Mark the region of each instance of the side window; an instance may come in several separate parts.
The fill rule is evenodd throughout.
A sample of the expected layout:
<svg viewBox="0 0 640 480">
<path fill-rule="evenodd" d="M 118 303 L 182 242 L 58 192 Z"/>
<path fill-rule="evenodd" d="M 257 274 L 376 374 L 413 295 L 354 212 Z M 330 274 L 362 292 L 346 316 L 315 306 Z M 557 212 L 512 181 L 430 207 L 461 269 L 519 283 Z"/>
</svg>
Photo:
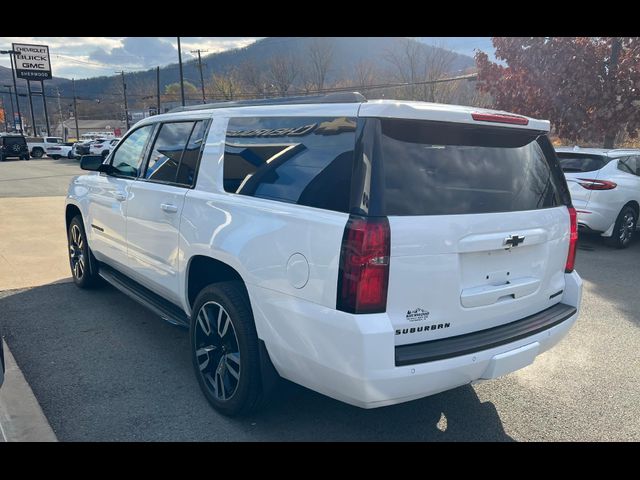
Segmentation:
<svg viewBox="0 0 640 480">
<path fill-rule="evenodd" d="M 180 164 L 176 181 L 179 184 L 189 186 L 194 185 L 196 174 L 197 166 L 201 153 L 201 149 L 206 137 L 208 122 L 200 120 L 196 122 Z"/>
<path fill-rule="evenodd" d="M 267 117 L 263 118 L 232 118 L 229 122 L 226 137 L 223 173 L 225 191 L 240 194 L 336 211 L 348 212 L 355 143 L 356 119 L 343 117 L 334 118 L 296 117 Z"/>
<path fill-rule="evenodd" d="M 640 174 L 637 163 L 637 157 L 633 156 L 623 157 L 618 160 L 618 169 L 626 173 L 636 175 Z"/>
<path fill-rule="evenodd" d="M 154 128 L 154 125 L 146 125 L 132 132 L 119 146 L 112 157 L 111 163 L 116 175 L 131 177 L 135 178 L 137 177 L 141 167 L 146 144 Z"/>
<path fill-rule="evenodd" d="M 636 156 L 632 156 L 634 157 L 629 157 L 629 161 L 630 161 L 629 165 L 632 171 L 635 175 L 640 176 L 640 157 Z"/>
<path fill-rule="evenodd" d="M 194 122 L 178 122 L 174 123 L 166 123 L 162 124 L 155 141 L 144 177 L 151 181 L 166 183 L 173 183 L 175 182 L 182 155 L 194 125 Z"/>
</svg>

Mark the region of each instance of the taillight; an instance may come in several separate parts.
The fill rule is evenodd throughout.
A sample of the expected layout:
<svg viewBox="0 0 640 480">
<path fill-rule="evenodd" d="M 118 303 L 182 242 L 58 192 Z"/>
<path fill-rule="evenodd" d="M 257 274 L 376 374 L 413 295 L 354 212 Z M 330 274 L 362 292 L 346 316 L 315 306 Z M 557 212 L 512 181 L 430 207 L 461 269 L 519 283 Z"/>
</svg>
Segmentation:
<svg viewBox="0 0 640 480">
<path fill-rule="evenodd" d="M 565 273 L 569 273 L 573 272 L 575 263 L 576 250 L 578 238 L 577 217 L 576 209 L 572 207 L 568 207 L 569 214 L 570 220 L 570 241 L 567 259 L 565 267 Z"/>
<path fill-rule="evenodd" d="M 601 180 L 582 178 L 577 179 L 581 181 L 577 183 L 579 183 L 583 188 L 590 190 L 610 190 L 616 188 L 617 184 L 613 182 L 605 180 Z"/>
<path fill-rule="evenodd" d="M 351 216 L 346 225 L 342 242 L 338 282 L 337 309 L 343 311 L 351 313 L 379 313 L 386 311 L 387 292 L 389 273 L 390 241 L 390 231 L 388 219 L 384 217 L 374 217 L 370 218 Z"/>
<path fill-rule="evenodd" d="M 471 113 L 473 120 L 477 121 L 481 121 L 499 123 L 513 124 L 522 125 L 528 125 L 529 120 L 524 117 L 513 115 L 504 114 L 482 113 Z"/>
</svg>

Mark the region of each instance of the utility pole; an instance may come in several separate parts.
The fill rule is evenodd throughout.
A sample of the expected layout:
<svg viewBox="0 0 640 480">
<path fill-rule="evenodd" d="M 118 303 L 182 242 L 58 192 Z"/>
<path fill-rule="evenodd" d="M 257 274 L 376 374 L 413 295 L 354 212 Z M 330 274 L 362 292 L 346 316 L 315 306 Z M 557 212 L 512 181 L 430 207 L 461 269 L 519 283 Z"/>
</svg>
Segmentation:
<svg viewBox="0 0 640 480">
<path fill-rule="evenodd" d="M 66 143 L 67 139 L 67 138 L 65 134 L 65 128 L 63 116 L 62 111 L 60 94 L 58 86 L 56 86 L 56 91 L 57 95 L 58 105 L 60 119 L 60 123 L 62 135 Z"/>
<path fill-rule="evenodd" d="M 27 87 L 30 110 L 32 125 L 32 132 L 33 136 L 38 136 L 38 133 L 36 129 L 36 125 L 33 106 L 32 97 L 32 93 L 29 80 L 27 80 Z"/>
<path fill-rule="evenodd" d="M 43 103 L 46 126 L 47 136 L 51 135 L 50 131 L 50 127 L 48 113 L 46 101 L 45 89 L 43 80 L 40 81 L 41 87 L 41 92 Z"/>
<path fill-rule="evenodd" d="M 157 114 L 161 114 L 160 107 L 160 67 L 158 66 L 156 70 L 157 91 L 156 93 L 157 101 Z"/>
<path fill-rule="evenodd" d="M 125 115 L 126 127 L 127 131 L 128 131 L 130 127 L 128 109 L 127 99 L 126 86 L 124 74 L 124 71 L 120 71 L 115 73 L 120 73 L 122 77 L 123 90 L 124 100 L 124 105 Z"/>
<path fill-rule="evenodd" d="M 75 121 L 76 137 L 76 141 L 80 140 L 78 121 L 77 109 L 77 105 L 75 89 L 75 80 L 76 79 L 72 78 L 72 85 L 73 99 L 74 117 Z"/>
<path fill-rule="evenodd" d="M 184 85 L 183 69 L 182 62 L 181 50 L 180 37 L 177 37 L 178 54 L 179 58 L 179 68 L 180 76 L 181 98 L 181 102 L 182 106 L 185 106 Z"/>
<path fill-rule="evenodd" d="M 13 100 L 13 94 L 11 89 L 11 85 L 4 85 L 4 87 L 8 88 L 9 92 L 9 96 L 11 107 L 11 111 L 12 115 L 10 125 L 11 123 L 11 130 L 13 131 L 15 127 L 15 112 Z"/>
<path fill-rule="evenodd" d="M 67 131 L 67 127 L 65 127 L 64 122 L 64 118 L 62 115 L 62 104 L 60 101 L 60 90 L 56 85 L 56 94 L 58 98 L 58 113 L 60 116 L 60 129 L 65 142 L 67 141 L 67 135 L 64 133 Z"/>
<path fill-rule="evenodd" d="M 203 72 L 201 58 L 201 52 L 208 52 L 208 50 L 204 50 L 198 49 L 190 52 L 192 53 L 196 53 L 197 51 L 198 57 L 198 62 L 201 80 L 202 97 L 203 103 L 204 104 L 206 103 L 205 90 L 203 76 Z"/>
</svg>

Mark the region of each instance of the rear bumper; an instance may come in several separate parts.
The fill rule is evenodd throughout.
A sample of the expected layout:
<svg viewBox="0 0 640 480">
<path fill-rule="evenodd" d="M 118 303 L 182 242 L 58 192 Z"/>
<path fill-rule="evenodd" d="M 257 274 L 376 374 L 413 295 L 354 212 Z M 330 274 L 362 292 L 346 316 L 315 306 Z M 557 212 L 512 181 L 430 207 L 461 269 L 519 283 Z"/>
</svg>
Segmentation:
<svg viewBox="0 0 640 480">
<path fill-rule="evenodd" d="M 516 335 L 506 342 L 437 360 L 397 366 L 394 330 L 386 314 L 352 315 L 307 302 L 297 300 L 250 286 L 249 290 L 259 337 L 264 341 L 274 366 L 283 377 L 331 397 L 359 407 L 372 408 L 399 403 L 431 395 L 481 379 L 497 377 L 528 365 L 536 356 L 552 347 L 566 335 L 578 317 L 582 282 L 577 272 L 565 275 L 566 282 L 562 302 L 569 307 L 565 312 L 568 316 L 551 321 L 542 328 L 535 328 L 523 336 Z"/>
<path fill-rule="evenodd" d="M 582 211 L 577 209 L 577 221 L 580 228 L 587 231 L 599 232 L 600 233 L 608 230 L 615 220 L 615 215 L 611 219 L 611 211 L 603 212 L 589 208 Z"/>
</svg>

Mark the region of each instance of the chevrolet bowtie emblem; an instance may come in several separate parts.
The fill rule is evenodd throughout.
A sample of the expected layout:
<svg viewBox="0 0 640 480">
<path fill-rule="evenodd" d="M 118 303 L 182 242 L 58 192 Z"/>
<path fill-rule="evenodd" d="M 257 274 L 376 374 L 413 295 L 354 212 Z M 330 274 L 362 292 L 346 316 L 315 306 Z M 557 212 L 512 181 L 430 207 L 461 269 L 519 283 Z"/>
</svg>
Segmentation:
<svg viewBox="0 0 640 480">
<path fill-rule="evenodd" d="M 524 242 L 525 238 L 524 236 L 514 235 L 510 235 L 510 236 L 504 239 L 504 241 L 503 245 L 507 246 L 509 248 L 515 247 Z"/>
</svg>

